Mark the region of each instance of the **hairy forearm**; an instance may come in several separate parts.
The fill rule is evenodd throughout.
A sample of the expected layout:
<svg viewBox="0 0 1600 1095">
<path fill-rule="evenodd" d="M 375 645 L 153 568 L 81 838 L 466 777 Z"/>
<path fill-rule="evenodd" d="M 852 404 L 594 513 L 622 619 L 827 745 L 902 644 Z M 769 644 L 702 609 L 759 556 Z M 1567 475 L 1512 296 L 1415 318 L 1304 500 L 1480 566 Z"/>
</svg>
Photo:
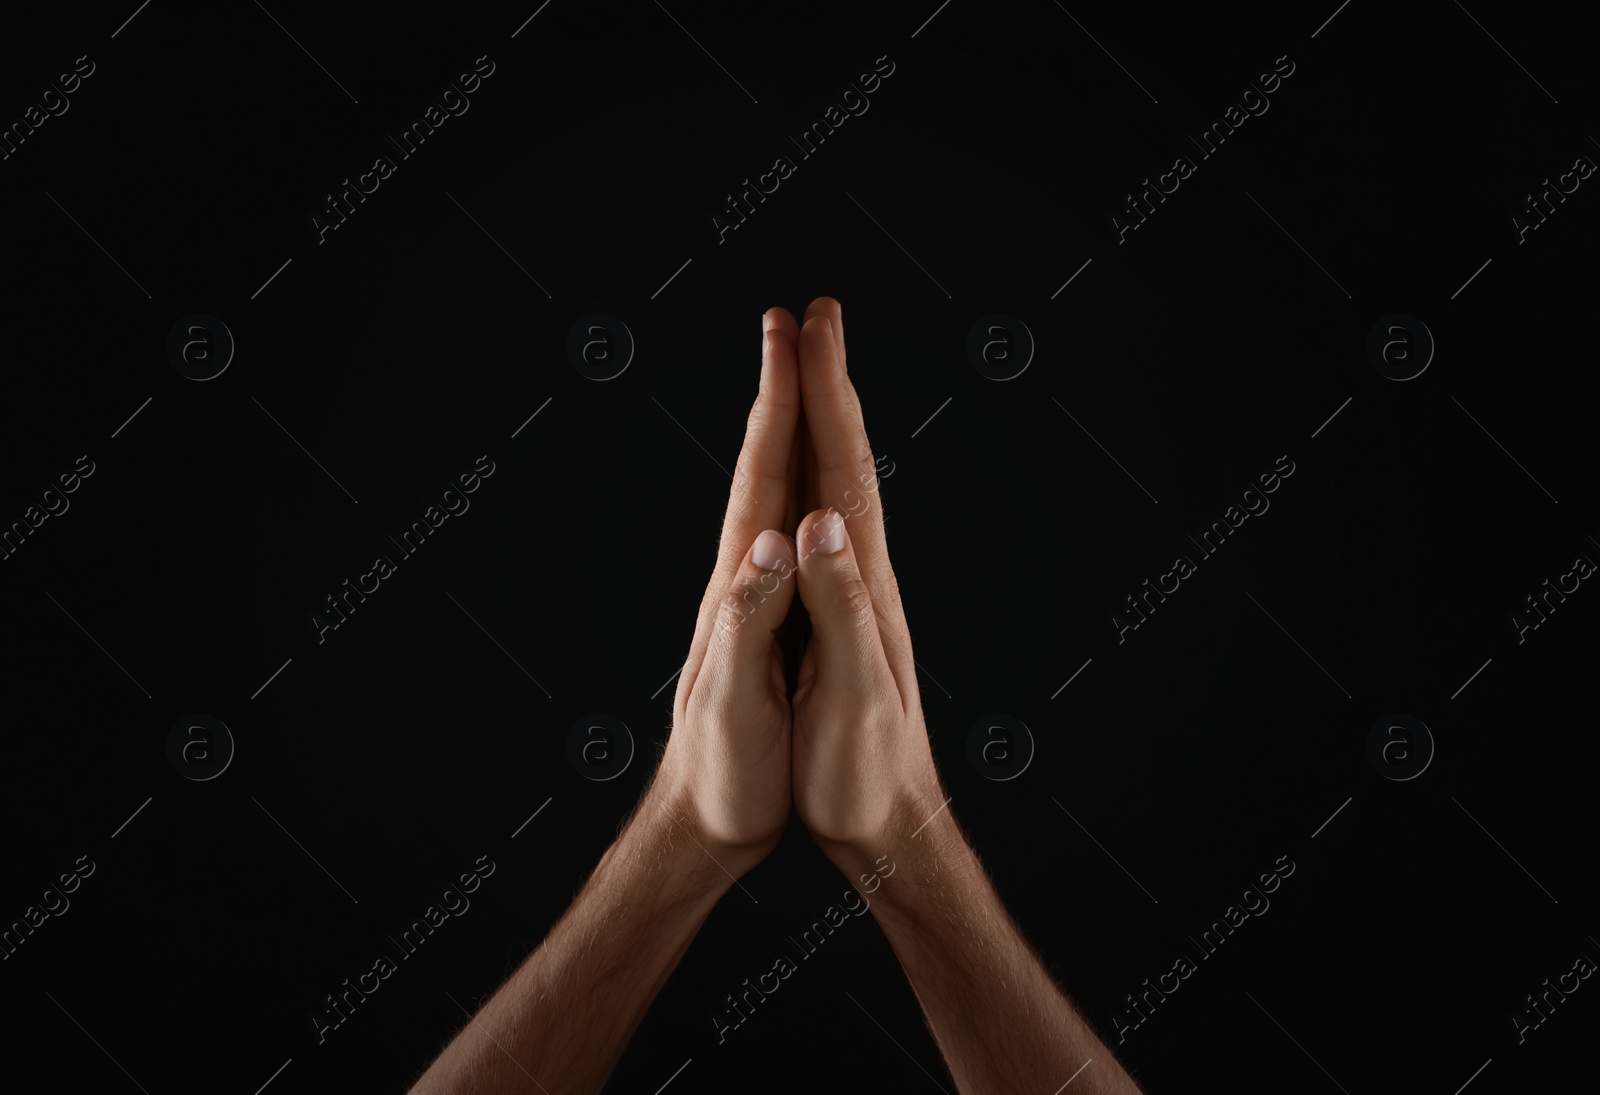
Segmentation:
<svg viewBox="0 0 1600 1095">
<path fill-rule="evenodd" d="M 415 1085 L 410 1095 L 495 1095 L 543 1091 L 551 1095 L 599 1093 L 637 1026 L 731 880 L 677 823 L 680 813 L 666 800 L 647 796 L 622 835 L 607 851 L 577 898 L 540 945 L 459 1033 Z"/>
<path fill-rule="evenodd" d="M 1060 990 L 1001 903 L 979 861 L 947 811 L 931 820 L 917 836 L 887 841 L 882 849 L 833 850 L 829 853 L 852 880 L 892 862 L 894 871 L 871 894 L 873 913 L 897 955 L 922 1006 L 931 1032 L 960 1091 L 969 1094 L 1009 1091 L 1056 1092 L 1071 1078 L 1068 1095 L 1139 1095 L 1137 1086 Z"/>
</svg>

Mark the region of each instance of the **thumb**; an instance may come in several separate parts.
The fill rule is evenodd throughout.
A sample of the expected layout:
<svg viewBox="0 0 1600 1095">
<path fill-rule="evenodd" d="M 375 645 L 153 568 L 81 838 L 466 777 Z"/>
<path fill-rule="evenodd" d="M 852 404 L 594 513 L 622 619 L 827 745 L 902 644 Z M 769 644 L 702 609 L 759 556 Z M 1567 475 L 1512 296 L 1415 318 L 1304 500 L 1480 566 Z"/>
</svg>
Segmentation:
<svg viewBox="0 0 1600 1095">
<path fill-rule="evenodd" d="M 795 545 L 786 535 L 771 529 L 761 532 L 748 549 L 720 604 L 714 646 L 735 681 L 767 680 L 776 633 L 787 616 L 794 595 Z"/>
<path fill-rule="evenodd" d="M 815 646 L 819 672 L 835 681 L 861 674 L 862 666 L 887 665 L 870 588 L 863 580 L 843 514 L 834 508 L 812 512 L 801 523 L 799 531 L 799 594 L 812 623 L 811 644 Z"/>
</svg>

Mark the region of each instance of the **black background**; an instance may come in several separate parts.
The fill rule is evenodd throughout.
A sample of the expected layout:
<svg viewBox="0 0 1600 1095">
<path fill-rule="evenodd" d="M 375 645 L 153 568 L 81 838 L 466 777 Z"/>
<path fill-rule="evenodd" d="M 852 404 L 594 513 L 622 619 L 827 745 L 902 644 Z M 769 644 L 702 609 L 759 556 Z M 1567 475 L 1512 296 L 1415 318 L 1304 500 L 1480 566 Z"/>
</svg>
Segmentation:
<svg viewBox="0 0 1600 1095">
<path fill-rule="evenodd" d="M 936 754 L 953 802 L 1013 913 L 1073 998 L 1150 1093 L 1243 1086 L 1309 1091 L 1595 1090 L 1596 988 L 1585 984 L 1520 1044 L 1509 1015 L 1581 955 L 1600 961 L 1592 870 L 1596 611 L 1589 581 L 1520 642 L 1508 614 L 1600 544 L 1594 509 L 1593 257 L 1600 178 L 1582 184 L 1521 244 L 1508 218 L 1581 155 L 1598 157 L 1592 46 L 1566 9 L 1418 4 L 1402 22 L 1367 0 L 1317 6 L 816 5 L 345 6 L 152 2 L 7 16 L 0 108 L 8 125 L 81 55 L 95 71 L 1 167 L 7 280 L 1 520 L 8 528 L 81 453 L 96 470 L 0 567 L 6 646 L 3 908 L 8 924 L 82 854 L 96 871 L 0 968 L 9 1071 L 101 1091 L 402 1090 L 560 915 L 635 801 L 670 725 L 673 674 L 688 649 L 757 375 L 761 311 L 836 296 L 875 453 L 893 463 L 881 493 Z M 721 902 L 628 1048 L 607 1091 L 916 1090 L 954 1089 L 903 974 L 871 917 L 855 920 L 720 1046 L 706 1016 L 846 889 L 796 821 L 778 851 Z M 482 855 L 496 865 L 470 904 L 320 1044 L 307 1015 Z M 453 117 L 320 244 L 308 218 L 478 56 L 496 68 Z M 312 615 L 482 454 L 496 468 L 455 517 L 320 644 Z M 1283 855 L 1296 865 L 1270 904 L 1118 1046 L 1112 1016 Z M 1405 383 L 1381 377 L 1364 350 L 1372 324 L 1393 312 L 1420 317 L 1438 343 L 1431 366 Z M 594 312 L 620 317 L 638 342 L 627 372 L 603 384 L 581 376 L 565 350 L 572 325 Z M 174 322 L 196 312 L 222 319 L 238 343 L 228 370 L 205 383 L 180 376 L 165 349 Z M 595 711 L 623 720 L 638 752 L 621 778 L 595 782 L 566 761 L 568 729 Z M 1024 721 L 1038 753 L 1018 779 L 987 780 L 966 762 L 967 731 L 993 712 Z M 228 724 L 238 751 L 215 780 L 186 780 L 165 757 L 169 728 L 201 711 Z M 1368 729 L 1393 712 L 1426 722 L 1437 752 L 1422 776 L 1397 782 L 1366 760 Z M 967 360 L 967 332 L 992 312 L 1018 317 L 1038 342 L 1026 372 L 996 383 Z M 1188 544 L 1282 455 L 1296 470 L 1211 560 Z M 816 154 L 801 162 L 789 141 L 881 57 L 894 71 Z M 1294 72 L 1208 161 L 1188 143 L 1279 57 Z M 1120 644 L 1110 614 L 1183 553 L 1199 571 Z M 727 195 L 787 153 L 798 169 L 722 244 L 712 223 Z M 1109 217 L 1183 153 L 1199 169 L 1121 244 Z"/>
</svg>

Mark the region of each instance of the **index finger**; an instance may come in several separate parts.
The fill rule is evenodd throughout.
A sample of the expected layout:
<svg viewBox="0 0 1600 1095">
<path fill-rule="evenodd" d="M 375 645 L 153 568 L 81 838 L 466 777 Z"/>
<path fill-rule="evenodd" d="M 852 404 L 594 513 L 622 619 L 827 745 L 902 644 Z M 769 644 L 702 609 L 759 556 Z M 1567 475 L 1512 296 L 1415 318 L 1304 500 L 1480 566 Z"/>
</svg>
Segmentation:
<svg viewBox="0 0 1600 1095">
<path fill-rule="evenodd" d="M 728 507 L 724 519 L 716 576 L 731 578 L 750 543 L 763 530 L 781 528 L 790 505 L 791 482 L 790 465 L 800 411 L 800 390 L 793 335 L 796 323 L 785 309 L 775 308 L 764 314 L 759 390 L 748 416 L 746 434 L 734 472 Z"/>
<path fill-rule="evenodd" d="M 818 506 L 835 508 L 848 516 L 851 542 L 876 610 L 893 642 L 885 644 L 885 652 L 900 684 L 910 694 L 915 692 L 915 670 L 908 647 L 909 632 L 887 549 L 881 502 L 876 501 L 876 468 L 859 401 L 846 371 L 837 301 L 821 297 L 809 308 L 799 341 L 799 369 L 802 407 L 816 462 Z"/>
<path fill-rule="evenodd" d="M 773 308 L 763 316 L 762 357 L 759 391 L 749 414 L 743 446 L 736 467 L 720 538 L 717 562 L 703 598 L 687 664 L 693 668 L 683 676 L 691 683 L 705 654 L 723 594 L 732 583 L 751 544 L 763 530 L 781 530 L 791 505 L 790 465 L 799 417 L 799 388 L 793 341 L 794 319 L 785 309 Z"/>
</svg>

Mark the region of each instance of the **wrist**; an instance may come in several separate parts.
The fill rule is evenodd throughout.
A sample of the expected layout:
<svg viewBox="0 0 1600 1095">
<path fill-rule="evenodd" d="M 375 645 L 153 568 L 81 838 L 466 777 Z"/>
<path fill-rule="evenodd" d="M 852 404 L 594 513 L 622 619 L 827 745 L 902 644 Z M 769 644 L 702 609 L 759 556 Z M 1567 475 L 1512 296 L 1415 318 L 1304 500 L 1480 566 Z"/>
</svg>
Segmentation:
<svg viewBox="0 0 1600 1095">
<path fill-rule="evenodd" d="M 655 881 L 658 899 L 712 907 L 734 882 L 694 841 L 699 838 L 692 815 L 681 801 L 652 790 L 644 797 L 607 855 L 619 858 L 649 873 Z"/>
<path fill-rule="evenodd" d="M 914 876 L 927 882 L 965 862 L 973 853 L 950 811 L 946 796 L 936 785 L 920 795 L 911 791 L 897 797 L 886 814 L 885 822 L 866 835 L 848 840 L 833 840 L 812 834 L 820 849 L 859 891 L 870 896 L 880 892 L 879 887 L 894 887 L 889 878 L 906 879 Z"/>
<path fill-rule="evenodd" d="M 718 897 L 769 854 L 777 839 L 761 844 L 735 844 L 712 835 L 714 826 L 708 825 L 689 790 L 669 782 L 658 782 L 647 791 L 625 836 L 634 839 L 687 886 L 697 891 L 713 893 Z"/>
</svg>

